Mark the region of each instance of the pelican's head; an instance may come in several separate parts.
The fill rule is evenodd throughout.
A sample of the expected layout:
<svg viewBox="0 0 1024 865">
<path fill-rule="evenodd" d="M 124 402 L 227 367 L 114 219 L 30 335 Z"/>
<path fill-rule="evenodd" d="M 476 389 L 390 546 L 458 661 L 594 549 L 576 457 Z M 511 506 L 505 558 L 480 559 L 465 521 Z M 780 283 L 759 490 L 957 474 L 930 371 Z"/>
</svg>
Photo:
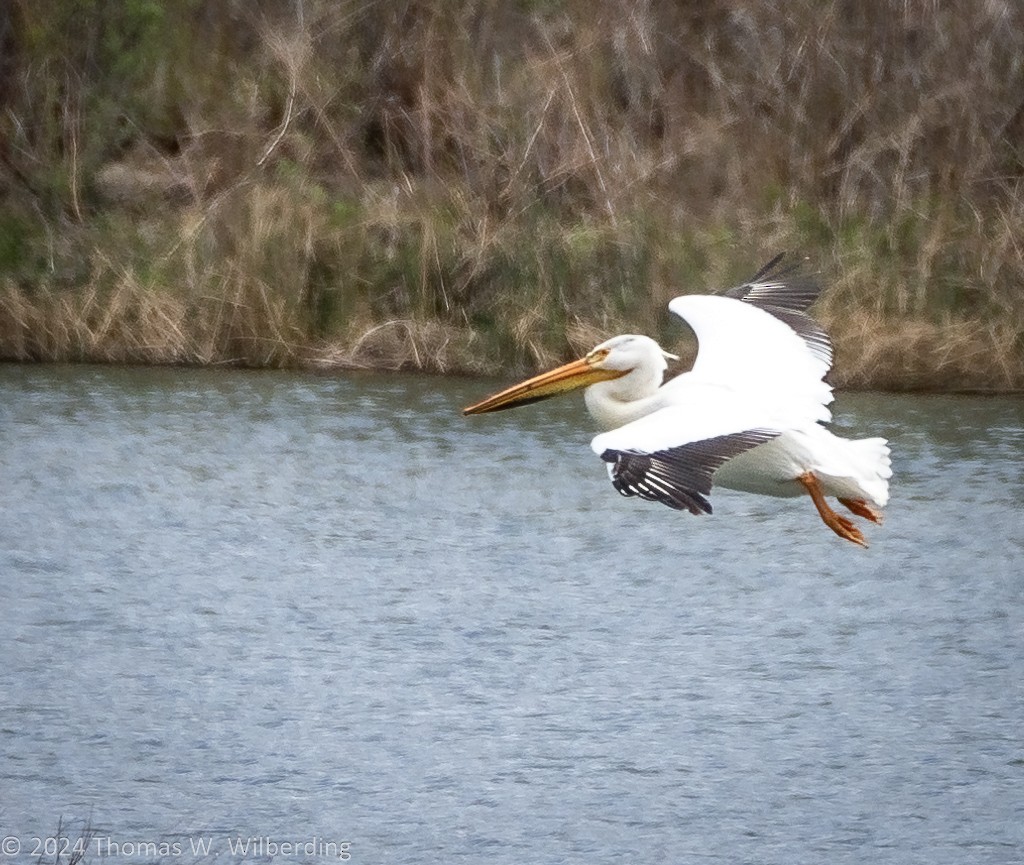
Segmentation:
<svg viewBox="0 0 1024 865">
<path fill-rule="evenodd" d="M 678 360 L 677 356 L 664 351 L 655 340 L 642 335 L 628 334 L 614 337 L 596 346 L 586 357 L 600 356 L 602 368 L 627 372 L 638 370 L 650 371 L 661 376 L 667 368 L 667 360 Z"/>
<path fill-rule="evenodd" d="M 614 337 L 598 345 L 582 358 L 541 374 L 496 394 L 463 410 L 464 415 L 487 413 L 525 405 L 595 384 L 625 377 L 631 373 L 640 372 L 644 380 L 656 377 L 655 390 L 666 368 L 666 358 L 675 359 L 674 355 L 664 352 L 653 339 L 638 335 L 623 335 Z"/>
</svg>

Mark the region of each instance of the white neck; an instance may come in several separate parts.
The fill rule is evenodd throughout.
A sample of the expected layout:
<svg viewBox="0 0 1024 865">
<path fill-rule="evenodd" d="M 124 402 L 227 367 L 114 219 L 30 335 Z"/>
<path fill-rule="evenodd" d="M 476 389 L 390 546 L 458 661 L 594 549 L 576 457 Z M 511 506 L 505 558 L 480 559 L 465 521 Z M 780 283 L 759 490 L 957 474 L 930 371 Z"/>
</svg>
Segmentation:
<svg viewBox="0 0 1024 865">
<path fill-rule="evenodd" d="M 661 407 L 662 399 L 659 392 L 662 373 L 635 369 L 620 378 L 594 383 L 583 392 L 588 411 L 602 429 L 607 430 L 614 429 L 648 414 Z"/>
</svg>

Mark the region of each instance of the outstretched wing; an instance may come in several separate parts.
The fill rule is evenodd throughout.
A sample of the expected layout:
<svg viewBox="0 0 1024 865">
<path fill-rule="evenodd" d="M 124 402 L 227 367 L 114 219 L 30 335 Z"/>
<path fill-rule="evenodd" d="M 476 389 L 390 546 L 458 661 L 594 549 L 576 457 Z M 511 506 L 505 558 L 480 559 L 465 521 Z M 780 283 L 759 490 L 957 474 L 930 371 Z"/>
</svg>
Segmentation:
<svg viewBox="0 0 1024 865">
<path fill-rule="evenodd" d="M 706 496 L 710 494 L 714 472 L 729 459 L 779 435 L 778 431 L 754 429 L 733 434 L 720 436 L 652 453 L 607 449 L 599 455 L 609 465 L 609 474 L 614 487 L 624 496 L 639 496 L 647 500 L 658 501 L 678 510 L 689 510 L 692 514 L 712 513 L 712 507 Z"/>
<path fill-rule="evenodd" d="M 778 436 L 780 432 L 770 412 L 761 407 L 732 399 L 729 392 L 692 382 L 677 405 L 668 406 L 593 439 L 592 448 L 608 465 L 609 476 L 616 489 L 625 496 L 637 496 L 696 514 L 713 512 L 707 497 L 710 493 L 715 472 L 730 459 Z"/>
<path fill-rule="evenodd" d="M 686 321 L 697 337 L 699 350 L 689 377 L 759 395 L 786 407 L 787 412 L 819 420 L 831 419 L 826 407 L 832 400 L 831 387 L 822 380 L 832 365 L 832 348 L 828 335 L 804 312 L 821 291 L 815 281 L 791 268 L 775 269 L 780 259 L 776 258 L 747 283 L 720 295 L 683 295 L 669 302 L 669 309 Z M 671 390 L 679 379 L 664 385 Z"/>
</svg>

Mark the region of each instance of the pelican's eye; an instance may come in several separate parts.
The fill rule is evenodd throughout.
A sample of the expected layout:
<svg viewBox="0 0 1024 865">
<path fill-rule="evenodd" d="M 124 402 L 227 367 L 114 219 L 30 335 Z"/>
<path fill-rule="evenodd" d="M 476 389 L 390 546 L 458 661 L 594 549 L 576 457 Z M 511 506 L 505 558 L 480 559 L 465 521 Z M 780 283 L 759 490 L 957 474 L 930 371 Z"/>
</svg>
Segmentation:
<svg viewBox="0 0 1024 865">
<path fill-rule="evenodd" d="M 588 364 L 592 366 L 599 365 L 607 358 L 610 353 L 610 349 L 605 348 L 603 349 L 595 349 L 588 354 L 585 359 Z"/>
</svg>

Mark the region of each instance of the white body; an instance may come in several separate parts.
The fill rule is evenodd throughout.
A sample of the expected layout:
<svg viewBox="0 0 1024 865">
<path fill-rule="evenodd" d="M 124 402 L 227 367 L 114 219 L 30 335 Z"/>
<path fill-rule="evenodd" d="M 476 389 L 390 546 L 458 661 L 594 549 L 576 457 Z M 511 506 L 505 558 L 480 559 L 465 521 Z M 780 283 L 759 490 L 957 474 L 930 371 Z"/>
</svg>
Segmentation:
<svg viewBox="0 0 1024 865">
<path fill-rule="evenodd" d="M 853 440 L 838 437 L 820 425 L 814 425 L 802 430 L 791 430 L 730 460 L 717 471 L 714 478 L 716 484 L 731 489 L 780 497 L 806 496 L 806 489 L 795 479 L 807 470 L 817 477 L 825 494 L 841 498 L 866 500 L 882 508 L 889 500 L 888 480 L 891 476 L 889 449 L 884 438 Z"/>
</svg>

